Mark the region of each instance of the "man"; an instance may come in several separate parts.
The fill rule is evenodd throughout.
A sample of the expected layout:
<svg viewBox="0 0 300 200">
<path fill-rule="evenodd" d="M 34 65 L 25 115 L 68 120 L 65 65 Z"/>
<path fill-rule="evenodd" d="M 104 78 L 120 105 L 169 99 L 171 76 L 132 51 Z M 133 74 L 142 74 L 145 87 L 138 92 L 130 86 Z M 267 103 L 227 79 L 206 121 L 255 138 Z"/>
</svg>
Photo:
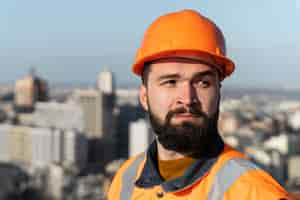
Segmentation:
<svg viewBox="0 0 300 200">
<path fill-rule="evenodd" d="M 217 128 L 219 110 L 221 81 L 234 71 L 234 64 L 229 58 L 225 57 L 225 42 L 222 32 L 214 23 L 197 12 L 192 10 L 185 10 L 168 14 L 160 17 L 152 23 L 146 32 L 141 46 L 138 50 L 135 63 L 132 68 L 133 72 L 141 77 L 143 82 L 140 88 L 140 103 L 149 114 L 150 121 L 157 139 L 151 144 L 146 152 L 128 160 L 119 170 L 115 176 L 108 194 L 108 200 L 149 199 L 155 199 L 228 200 L 235 199 L 244 200 L 291 199 L 285 190 L 265 172 L 252 163 L 242 154 L 223 143 Z"/>
</svg>

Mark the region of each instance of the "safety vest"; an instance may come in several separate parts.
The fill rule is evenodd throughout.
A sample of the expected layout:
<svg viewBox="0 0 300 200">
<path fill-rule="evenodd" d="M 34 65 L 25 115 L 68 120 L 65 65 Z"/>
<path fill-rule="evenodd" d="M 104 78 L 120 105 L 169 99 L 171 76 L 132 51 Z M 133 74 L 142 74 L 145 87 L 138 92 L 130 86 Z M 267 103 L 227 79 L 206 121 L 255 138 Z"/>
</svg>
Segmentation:
<svg viewBox="0 0 300 200">
<path fill-rule="evenodd" d="M 277 200 L 292 199 L 284 189 L 270 176 L 250 161 L 242 154 L 234 150 L 226 145 L 223 151 L 211 167 L 206 171 L 204 175 L 200 177 L 184 188 L 179 188 L 174 191 L 165 191 L 163 184 L 153 186 L 148 188 L 138 187 L 136 184 L 136 180 L 141 176 L 145 163 L 147 157 L 145 153 L 139 155 L 131 159 L 124 164 L 118 172 L 113 181 L 108 194 L 108 200 L 137 200 L 141 199 L 145 200 L 149 199 L 184 200 L 182 199 L 199 200 L 230 200 L 234 199 L 245 200 Z"/>
</svg>

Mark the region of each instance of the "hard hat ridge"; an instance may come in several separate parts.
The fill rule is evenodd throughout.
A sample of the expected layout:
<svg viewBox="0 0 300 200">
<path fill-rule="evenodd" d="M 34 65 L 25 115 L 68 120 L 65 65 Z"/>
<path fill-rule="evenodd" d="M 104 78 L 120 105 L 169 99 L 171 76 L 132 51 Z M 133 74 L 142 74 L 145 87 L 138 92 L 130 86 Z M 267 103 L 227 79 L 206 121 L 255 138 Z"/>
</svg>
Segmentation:
<svg viewBox="0 0 300 200">
<path fill-rule="evenodd" d="M 222 79 L 230 75 L 234 70 L 234 64 L 230 59 L 226 57 L 226 48 L 224 36 L 220 29 L 209 19 L 203 16 L 198 12 L 194 10 L 184 10 L 176 12 L 170 13 L 159 17 L 152 23 L 150 25 L 146 31 L 141 46 L 137 52 L 135 62 L 131 70 L 136 74 L 140 76 L 143 70 L 144 64 L 164 57 L 190 57 L 212 61 L 213 65 L 217 66 L 222 73 Z"/>
</svg>

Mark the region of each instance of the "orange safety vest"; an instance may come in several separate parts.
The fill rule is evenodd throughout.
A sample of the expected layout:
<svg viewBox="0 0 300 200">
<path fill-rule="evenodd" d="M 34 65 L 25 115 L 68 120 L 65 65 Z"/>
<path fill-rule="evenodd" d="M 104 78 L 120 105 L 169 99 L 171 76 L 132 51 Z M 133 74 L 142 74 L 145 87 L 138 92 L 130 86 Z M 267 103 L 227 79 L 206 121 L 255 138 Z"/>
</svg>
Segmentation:
<svg viewBox="0 0 300 200">
<path fill-rule="evenodd" d="M 161 182 L 150 176 L 142 182 L 140 180 L 144 172 L 150 169 L 156 169 L 148 166 L 147 161 L 149 158 L 148 154 L 143 153 L 126 161 L 116 174 L 114 178 L 108 193 L 108 200 L 153 200 L 157 199 L 174 200 L 262 200 L 289 200 L 293 199 L 273 178 L 246 158 L 247 157 L 225 144 L 223 151 L 211 163 L 203 162 L 200 170 L 194 168 L 190 169 L 191 174 L 186 176 L 183 183 L 175 180 L 166 182 Z M 193 173 L 198 175 L 192 177 Z"/>
</svg>

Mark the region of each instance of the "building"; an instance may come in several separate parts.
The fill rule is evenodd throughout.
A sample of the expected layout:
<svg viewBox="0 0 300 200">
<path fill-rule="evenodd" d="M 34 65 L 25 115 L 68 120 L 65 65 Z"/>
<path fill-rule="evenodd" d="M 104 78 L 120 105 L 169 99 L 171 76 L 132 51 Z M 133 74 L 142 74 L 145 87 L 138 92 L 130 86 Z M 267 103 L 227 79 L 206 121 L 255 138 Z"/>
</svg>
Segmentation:
<svg viewBox="0 0 300 200">
<path fill-rule="evenodd" d="M 32 72 L 31 74 L 20 80 L 17 80 L 15 86 L 15 93 L 14 100 L 15 110 L 18 112 L 31 112 L 33 111 L 35 102 L 40 101 L 48 101 L 49 97 L 48 96 L 48 86 L 47 82 L 39 77 L 35 76 L 36 75 Z"/>
<path fill-rule="evenodd" d="M 220 132 L 223 136 L 229 134 L 231 134 L 237 132 L 237 131 L 240 126 L 240 122 L 236 116 L 235 116 L 233 112 L 223 112 L 221 113 L 220 114 L 220 118 L 218 124 Z"/>
<path fill-rule="evenodd" d="M 100 72 L 98 76 L 97 83 L 97 89 L 101 90 L 104 94 L 109 95 L 113 94 L 115 90 L 115 82 L 114 78 L 113 73 L 107 70 Z"/>
<path fill-rule="evenodd" d="M 65 132 L 64 131 L 63 138 L 63 164 L 69 166 L 74 164 L 81 168 L 85 166 L 87 162 L 87 147 L 88 149 L 87 143 L 88 145 L 87 140 L 81 133 L 69 130 Z"/>
<path fill-rule="evenodd" d="M 60 166 L 54 164 L 50 164 L 47 169 L 46 186 L 46 192 L 47 196 L 51 198 L 51 199 L 58 200 L 62 199 L 63 195 L 64 174 L 63 168 Z"/>
<path fill-rule="evenodd" d="M 59 129 L 54 129 L 56 130 L 52 130 L 51 145 L 52 158 L 51 159 L 54 163 L 58 163 L 62 161 L 63 157 L 63 131 Z"/>
<path fill-rule="evenodd" d="M 130 132 L 129 139 L 129 157 L 134 156 L 141 152 L 145 151 L 149 144 L 153 141 L 154 137 L 148 124 L 145 119 L 139 119 L 138 121 L 130 123 L 129 134 Z"/>
<path fill-rule="evenodd" d="M 114 127 L 116 126 L 116 118 L 114 113 L 115 103 L 115 82 L 114 78 L 113 73 L 108 70 L 103 70 L 105 71 L 100 72 L 98 76 L 97 85 L 98 90 L 102 93 L 102 116 L 103 124 L 102 122 L 103 128 L 103 132 L 108 143 L 114 143 L 114 139 L 115 131 Z"/>
<path fill-rule="evenodd" d="M 31 128 L 23 126 L 15 126 L 10 129 L 9 136 L 9 151 L 11 160 L 24 162 L 25 163 L 30 163 L 32 159 L 32 139 L 30 135 L 31 133 Z"/>
<path fill-rule="evenodd" d="M 93 89 L 83 90 L 79 90 L 79 89 L 74 91 L 74 99 L 76 103 L 78 103 L 81 107 L 83 111 L 84 123 L 84 132 L 88 138 L 102 138 L 104 133 L 104 125 L 103 118 L 104 120 L 103 111 L 103 93 L 100 91 Z"/>
<path fill-rule="evenodd" d="M 47 128 L 33 128 L 31 129 L 32 147 L 32 158 L 31 162 L 43 165 L 45 165 L 53 161 L 53 152 L 54 154 L 52 147 L 52 133 L 51 129 Z"/>
<path fill-rule="evenodd" d="M 114 112 L 114 106 L 113 99 L 110 98 L 114 95 L 108 95 L 104 94 L 101 90 L 91 89 L 86 90 L 75 90 L 73 97 L 74 101 L 80 105 L 83 111 L 84 123 L 84 130 L 83 132 L 89 141 L 89 163 L 95 163 L 100 162 L 105 163 L 115 158 L 116 154 L 115 152 L 116 146 L 115 142 L 116 118 Z"/>
<path fill-rule="evenodd" d="M 298 155 L 294 156 L 291 156 L 288 160 L 288 181 L 290 186 L 296 186 L 300 187 L 300 170 L 299 172 L 300 164 L 300 156 Z"/>
<path fill-rule="evenodd" d="M 73 164 L 79 167 L 84 167 L 87 161 L 88 143 L 85 136 L 77 131 L 68 130 L 64 131 L 61 129 L 22 126 L 2 125 L 0 127 L 0 161 L 7 161 L 20 162 L 26 164 L 40 166 L 46 166 L 51 163 L 73 165 Z"/>
<path fill-rule="evenodd" d="M 12 126 L 8 124 L 0 124 L 0 161 L 2 161 L 6 162 L 10 160 L 9 139 L 9 133 Z"/>
<path fill-rule="evenodd" d="M 60 129 L 65 130 L 74 129 L 79 131 L 83 131 L 84 127 L 84 120 L 83 111 L 79 105 L 71 102 L 66 103 L 48 102 L 38 102 L 35 107 L 35 111 L 32 113 L 18 114 L 18 120 L 21 125 L 37 127 Z"/>
<path fill-rule="evenodd" d="M 299 154 L 300 152 L 300 144 L 299 135 L 287 134 L 282 133 L 281 135 L 275 136 L 270 137 L 270 139 L 266 140 L 263 145 L 264 145 L 264 148 L 271 150 L 276 150 L 279 152 L 283 155 L 292 155 Z"/>
<path fill-rule="evenodd" d="M 116 103 L 118 106 L 127 105 L 138 106 L 139 104 L 139 90 L 137 89 L 117 89 L 116 92 Z"/>
<path fill-rule="evenodd" d="M 139 94 L 137 89 L 117 89 L 116 92 L 116 102 L 118 111 L 116 115 L 117 119 L 116 118 L 117 124 L 117 129 L 115 139 L 116 137 L 116 147 L 117 145 L 116 153 L 118 158 L 122 158 L 126 159 L 129 155 L 129 147 L 130 149 L 129 141 L 130 135 L 129 131 L 130 123 L 146 117 L 146 114 L 142 108 L 139 104 Z"/>
<path fill-rule="evenodd" d="M 296 110 L 295 112 L 291 113 L 288 119 L 288 122 L 290 126 L 293 130 L 294 131 L 300 131 L 300 109 Z"/>
<path fill-rule="evenodd" d="M 16 110 L 21 111 L 33 111 L 35 101 L 35 97 L 36 93 L 34 86 L 34 81 L 32 77 L 27 77 L 23 79 L 16 81 L 15 87 L 15 91 L 14 102 Z"/>
</svg>

